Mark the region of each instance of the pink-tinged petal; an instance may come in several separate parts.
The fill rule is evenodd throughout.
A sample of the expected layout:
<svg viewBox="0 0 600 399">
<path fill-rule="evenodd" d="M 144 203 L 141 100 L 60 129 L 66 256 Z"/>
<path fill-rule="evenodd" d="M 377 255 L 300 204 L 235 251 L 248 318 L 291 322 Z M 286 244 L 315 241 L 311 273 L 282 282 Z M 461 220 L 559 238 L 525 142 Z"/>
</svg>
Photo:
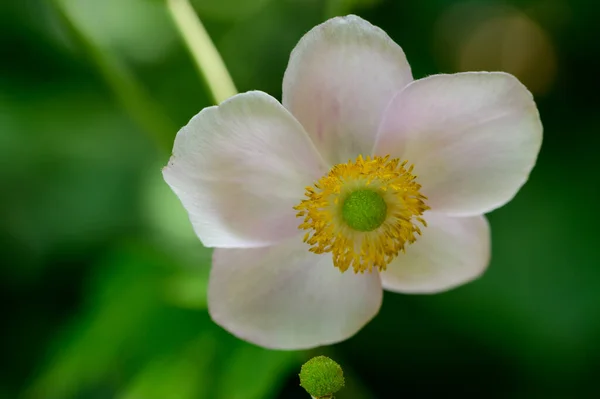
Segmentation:
<svg viewBox="0 0 600 399">
<path fill-rule="evenodd" d="M 303 198 L 305 186 L 310 185 L 328 169 L 302 127 L 278 101 L 263 92 L 249 92 L 237 95 L 217 106 L 204 109 L 179 131 L 175 140 L 172 158 L 163 170 L 165 180 L 179 197 L 187 211 L 196 233 L 206 247 L 248 247 L 269 245 L 298 234 L 298 222 L 293 207 Z"/>
<path fill-rule="evenodd" d="M 391 154 L 414 163 L 417 180 L 422 186 L 422 193 L 429 198 L 428 205 L 435 211 L 461 216 L 481 214 L 502 206 L 512 198 L 526 181 L 536 161 L 542 140 L 542 126 L 537 109 L 530 92 L 513 76 L 505 73 L 471 72 L 452 75 L 437 75 L 413 82 L 397 95 L 390 104 L 380 127 L 379 138 L 374 150 L 376 154 Z"/>
<path fill-rule="evenodd" d="M 302 124 L 324 157 L 332 164 L 346 162 L 360 154 L 370 155 L 380 121 L 386 106 L 396 92 L 412 81 L 411 71 L 403 51 L 385 32 L 359 17 L 351 15 L 331 19 L 309 31 L 300 41 L 292 53 L 283 80 L 283 104 Z"/>
<path fill-rule="evenodd" d="M 484 216 L 465 217 L 453 217 L 437 213 L 427 212 L 424 217 L 428 225 L 422 229 L 422 236 L 418 237 L 416 242 L 406 247 L 406 253 L 398 256 L 393 262 L 389 264 L 387 270 L 380 273 L 384 289 L 391 291 L 403 293 L 435 293 L 447 290 L 466 283 L 479 277 L 487 267 L 490 259 L 490 231 L 488 223 Z"/>
<path fill-rule="evenodd" d="M 342 273 L 333 266 L 331 254 L 316 255 L 308 251 L 308 247 L 299 236 L 271 247 L 244 249 L 216 249 L 213 258 L 213 266 L 210 276 L 208 298 L 209 312 L 214 321 L 237 337 L 267 348 L 291 350 L 312 348 L 345 340 L 360 330 L 379 310 L 382 298 L 382 289 L 378 273 L 355 274 L 351 272 Z"/>
</svg>

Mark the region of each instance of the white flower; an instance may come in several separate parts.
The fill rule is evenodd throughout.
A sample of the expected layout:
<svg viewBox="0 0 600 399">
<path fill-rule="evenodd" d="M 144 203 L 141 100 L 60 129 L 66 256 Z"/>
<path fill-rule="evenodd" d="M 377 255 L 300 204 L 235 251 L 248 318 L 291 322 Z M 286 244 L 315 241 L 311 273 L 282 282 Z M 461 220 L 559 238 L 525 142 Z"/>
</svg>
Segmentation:
<svg viewBox="0 0 600 399">
<path fill-rule="evenodd" d="M 351 337 L 379 311 L 383 289 L 403 293 L 433 293 L 447 290 L 477 278 L 486 268 L 490 255 L 489 225 L 482 215 L 508 202 L 525 182 L 535 162 L 542 140 L 542 126 L 531 93 L 514 77 L 505 73 L 476 72 L 432 76 L 414 81 L 402 49 L 380 29 L 355 16 L 331 19 L 309 31 L 294 49 L 284 76 L 282 104 L 267 94 L 258 91 L 239 94 L 217 106 L 204 109 L 179 131 L 164 177 L 187 209 L 194 229 L 205 246 L 215 247 L 208 294 L 209 311 L 214 321 L 238 337 L 268 348 L 299 349 L 334 343 Z"/>
</svg>

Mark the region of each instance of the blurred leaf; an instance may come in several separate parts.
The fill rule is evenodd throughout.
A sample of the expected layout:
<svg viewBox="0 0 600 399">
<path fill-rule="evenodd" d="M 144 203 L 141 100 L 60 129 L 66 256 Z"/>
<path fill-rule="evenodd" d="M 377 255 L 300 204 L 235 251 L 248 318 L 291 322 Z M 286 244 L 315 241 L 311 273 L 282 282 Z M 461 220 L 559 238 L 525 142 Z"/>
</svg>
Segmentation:
<svg viewBox="0 0 600 399">
<path fill-rule="evenodd" d="M 204 310 L 207 306 L 208 278 L 210 269 L 209 264 L 191 271 L 183 272 L 171 278 L 166 282 L 165 293 L 165 300 L 174 305 L 191 309 Z"/>
<path fill-rule="evenodd" d="M 89 0 L 59 0 L 64 3 L 72 17 L 77 19 L 79 25 L 104 49 L 118 53 L 120 57 L 136 61 L 147 62 L 153 61 L 163 58 L 175 40 L 176 36 L 161 2 L 142 0 L 105 0 L 101 1 Z"/>
<path fill-rule="evenodd" d="M 93 86 L 81 84 L 77 88 L 52 85 L 38 88 L 37 93 L 23 92 L 10 103 L 0 103 L 1 112 L 0 127 L 3 144 L 0 148 L 0 156 L 11 168 L 0 168 L 0 176 L 4 189 L 0 201 L 0 215 L 4 223 L 0 226 L 14 242 L 13 249 L 20 251 L 14 259 L 15 265 L 24 266 L 23 261 L 31 256 L 42 260 L 58 248 L 69 245 L 72 252 L 115 236 L 138 224 L 135 182 L 139 174 L 152 157 L 151 147 L 144 137 L 101 96 Z M 16 267 L 9 270 L 11 274 L 26 274 L 35 270 L 27 267 Z"/>
<path fill-rule="evenodd" d="M 224 399 L 258 399 L 274 397 L 281 387 L 285 376 L 299 366 L 302 358 L 298 352 L 269 351 L 249 344 L 243 344 L 228 359 L 226 369 L 219 376 L 219 384 L 218 397 Z"/>
<path fill-rule="evenodd" d="M 129 399 L 242 398 L 267 398 L 274 394 L 281 385 L 281 378 L 300 362 L 297 353 L 267 351 L 234 338 L 211 322 L 205 312 L 180 311 L 163 303 L 164 287 L 176 298 L 187 298 L 187 307 L 199 307 L 198 303 L 205 300 L 205 291 L 194 292 L 199 288 L 206 288 L 206 280 L 196 277 L 191 279 L 177 270 L 167 267 L 168 260 L 159 253 L 144 247 L 134 246 L 115 252 L 102 266 L 89 291 L 89 300 L 81 315 L 54 345 L 55 349 L 46 367 L 32 386 L 27 397 L 33 399 L 59 399 L 72 398 L 85 392 L 104 390 L 110 392 L 119 389 L 110 381 L 130 381 L 122 399 Z M 188 292 L 177 293 L 187 279 Z M 218 352 L 218 360 L 212 360 Z"/>
<path fill-rule="evenodd" d="M 111 51 L 103 49 L 98 39 L 88 32 L 85 26 L 69 8 L 65 0 L 53 0 L 54 10 L 68 35 L 88 59 L 103 78 L 130 117 L 138 123 L 143 130 L 155 143 L 160 151 L 168 151 L 170 147 L 169 138 L 172 132 L 176 130 L 175 126 L 159 104 L 155 102 L 144 87 L 124 63 L 118 57 L 114 57 Z"/>
<path fill-rule="evenodd" d="M 255 0 L 251 1 L 243 0 L 191 0 L 191 2 L 199 14 L 200 18 L 204 18 L 206 17 L 223 20 L 235 20 L 249 17 L 254 13 L 261 9 L 264 5 L 273 0 Z"/>
<path fill-rule="evenodd" d="M 209 388 L 214 372 L 211 368 L 212 362 L 216 354 L 217 344 L 215 334 L 211 331 L 202 333 L 200 338 L 185 346 L 181 351 L 168 354 L 165 358 L 153 360 L 135 377 L 125 393 L 119 396 L 120 399 L 195 399 L 208 398 Z"/>
<path fill-rule="evenodd" d="M 331 18 L 337 16 L 342 16 L 353 13 L 360 9 L 365 9 L 375 6 L 383 0 L 326 0 L 326 5 L 325 14 L 326 18 Z"/>
<path fill-rule="evenodd" d="M 202 333 L 199 339 L 191 342 L 180 351 L 170 354 L 164 358 L 154 360 L 135 377 L 126 392 L 119 398 L 127 399 L 258 399 L 274 397 L 282 384 L 282 378 L 299 365 L 299 357 L 297 353 L 268 351 L 237 340 L 233 341 L 222 331 L 211 330 Z"/>
<path fill-rule="evenodd" d="M 29 397 L 34 398 L 65 398 L 72 397 L 83 389 L 88 389 L 107 382 L 112 378 L 125 379 L 142 364 L 168 353 L 177 348 L 201 331 L 203 325 L 210 325 L 208 318 L 201 314 L 184 312 L 164 305 L 161 294 L 164 279 L 172 273 L 166 266 L 167 261 L 160 254 L 143 247 L 133 247 L 127 250 L 117 252 L 100 267 L 100 273 L 90 288 L 89 300 L 81 314 L 65 332 L 56 343 L 54 353 L 44 371 L 34 384 Z"/>
</svg>

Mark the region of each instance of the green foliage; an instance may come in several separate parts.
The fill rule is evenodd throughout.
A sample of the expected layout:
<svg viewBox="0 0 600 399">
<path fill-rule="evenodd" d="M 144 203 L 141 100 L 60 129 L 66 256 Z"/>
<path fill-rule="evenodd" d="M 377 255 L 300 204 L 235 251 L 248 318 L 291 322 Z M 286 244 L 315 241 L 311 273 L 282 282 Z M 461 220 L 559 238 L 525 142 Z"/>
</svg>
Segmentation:
<svg viewBox="0 0 600 399">
<path fill-rule="evenodd" d="M 74 321 L 57 343 L 55 355 L 48 359 L 46 370 L 34 383 L 27 394 L 28 398 L 62 398 L 77 397 L 83 387 L 98 389 L 113 379 L 125 379 L 123 391 L 118 397 L 124 399 L 142 398 L 146 399 L 263 398 L 298 361 L 294 353 L 270 352 L 234 339 L 212 323 L 204 310 L 175 308 L 163 299 L 173 291 L 168 283 L 174 278 L 180 277 L 180 272 L 172 267 L 169 257 L 144 246 L 135 244 L 113 253 L 99 266 L 103 272 L 86 288 L 90 298 L 83 316 Z M 241 385 L 231 384 L 231 381 L 245 382 Z"/>
<path fill-rule="evenodd" d="M 374 6 L 383 0 L 326 0 L 325 12 L 328 17 L 332 17 L 342 15 L 344 15 L 357 12 L 357 10 L 367 9 Z"/>
<path fill-rule="evenodd" d="M 100 2 L 92 0 L 53 0 L 61 3 L 88 35 L 106 51 L 111 51 L 128 60 L 146 62 L 152 61 L 164 57 L 174 43 L 176 38 L 175 31 L 171 28 L 168 16 L 163 12 L 163 8 L 160 2 L 145 0 L 104 0 Z M 135 15 L 144 16 L 141 18 L 131 18 Z"/>
<path fill-rule="evenodd" d="M 201 17 L 214 18 L 218 20 L 234 20 L 242 18 L 249 18 L 251 17 L 269 2 L 274 0 L 256 0 L 252 1 L 242 0 L 221 0 L 217 1 L 197 0 L 192 0 L 191 2 Z"/>
</svg>

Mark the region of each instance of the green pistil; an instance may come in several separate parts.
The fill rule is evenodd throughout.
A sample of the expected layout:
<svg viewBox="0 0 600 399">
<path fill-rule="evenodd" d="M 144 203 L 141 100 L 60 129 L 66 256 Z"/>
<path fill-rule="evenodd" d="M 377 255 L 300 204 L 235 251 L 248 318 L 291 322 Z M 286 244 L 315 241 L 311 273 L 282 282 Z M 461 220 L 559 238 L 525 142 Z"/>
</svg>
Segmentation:
<svg viewBox="0 0 600 399">
<path fill-rule="evenodd" d="M 342 217 L 349 227 L 355 230 L 363 232 L 373 231 L 383 224 L 385 220 L 387 212 L 387 204 L 381 195 L 373 190 L 365 189 L 352 192 L 346 198 L 342 206 Z"/>
</svg>

